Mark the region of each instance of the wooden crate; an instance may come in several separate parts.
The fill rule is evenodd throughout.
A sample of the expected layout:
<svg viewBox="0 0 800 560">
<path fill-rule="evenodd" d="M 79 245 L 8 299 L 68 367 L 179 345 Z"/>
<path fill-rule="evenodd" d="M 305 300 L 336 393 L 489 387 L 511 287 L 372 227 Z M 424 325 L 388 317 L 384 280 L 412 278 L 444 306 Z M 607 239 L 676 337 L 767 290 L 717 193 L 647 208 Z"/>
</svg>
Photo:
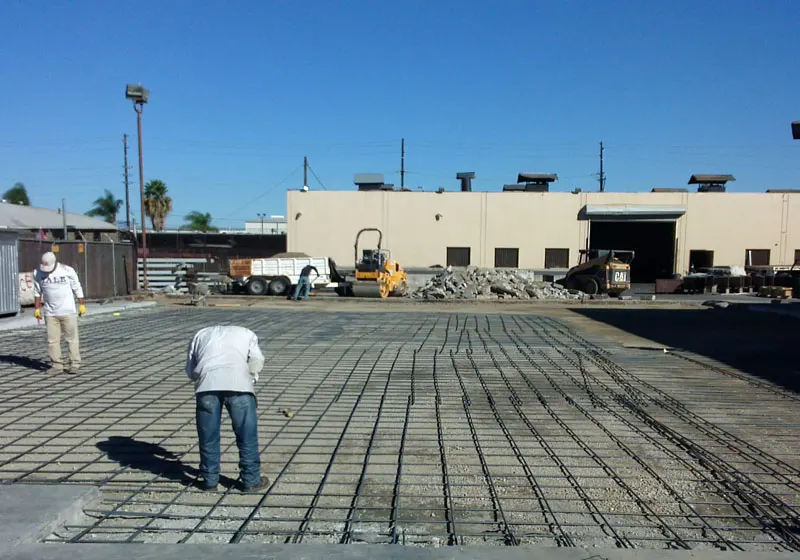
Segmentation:
<svg viewBox="0 0 800 560">
<path fill-rule="evenodd" d="M 788 299 L 792 298 L 792 293 L 793 291 L 791 287 L 777 286 L 763 286 L 759 288 L 758 295 L 762 297 L 766 297 L 778 299 Z"/>
</svg>

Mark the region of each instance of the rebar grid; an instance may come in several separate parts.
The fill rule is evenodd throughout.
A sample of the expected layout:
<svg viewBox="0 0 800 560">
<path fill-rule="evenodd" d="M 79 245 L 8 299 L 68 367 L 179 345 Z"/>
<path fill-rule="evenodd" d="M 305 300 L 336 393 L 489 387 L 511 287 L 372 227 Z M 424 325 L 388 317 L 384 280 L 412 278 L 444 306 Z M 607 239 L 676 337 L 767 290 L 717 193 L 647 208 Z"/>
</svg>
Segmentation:
<svg viewBox="0 0 800 560">
<path fill-rule="evenodd" d="M 102 488 L 103 503 L 85 511 L 84 521 L 61 529 L 53 540 L 64 542 L 364 542 L 418 545 L 526 545 L 739 550 L 800 550 L 800 431 L 792 414 L 797 395 L 701 357 L 628 348 L 581 333 L 555 320 L 537 316 L 394 313 L 312 313 L 174 308 L 81 324 L 85 366 L 79 376 L 40 374 L 20 365 L 3 365 L 0 380 L 0 478 L 3 482 L 96 484 Z M 211 324 L 239 324 L 258 333 L 267 363 L 257 388 L 262 468 L 273 484 L 262 494 L 242 494 L 232 487 L 211 494 L 192 489 L 198 458 L 192 389 L 183 372 L 186 345 L 196 329 Z M 44 359 L 44 332 L 37 330 L 0 335 L 0 354 Z M 238 455 L 228 426 L 223 431 L 223 473 L 236 479 Z"/>
</svg>

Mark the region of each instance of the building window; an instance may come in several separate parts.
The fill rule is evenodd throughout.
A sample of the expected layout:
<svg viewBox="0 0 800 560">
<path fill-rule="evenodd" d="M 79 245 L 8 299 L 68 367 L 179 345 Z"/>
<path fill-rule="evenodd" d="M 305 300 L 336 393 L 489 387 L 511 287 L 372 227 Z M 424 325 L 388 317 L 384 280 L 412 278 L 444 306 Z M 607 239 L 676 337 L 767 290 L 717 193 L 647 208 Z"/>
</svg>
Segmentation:
<svg viewBox="0 0 800 560">
<path fill-rule="evenodd" d="M 471 251 L 470 247 L 447 247 L 446 254 L 446 265 L 448 266 L 465 267 L 470 265 L 471 261 Z"/>
<path fill-rule="evenodd" d="M 544 265 L 546 269 L 555 268 L 569 268 L 569 248 L 563 248 L 559 249 L 555 248 L 545 248 L 545 263 Z"/>
<path fill-rule="evenodd" d="M 794 264 L 796 265 L 800 265 L 800 249 L 796 249 L 794 253 Z"/>
<path fill-rule="evenodd" d="M 495 262 L 494 264 L 495 268 L 518 268 L 519 262 L 519 248 L 495 248 Z"/>
<path fill-rule="evenodd" d="M 707 250 L 690 250 L 689 257 L 689 265 L 690 271 L 698 271 L 702 269 L 713 267 L 713 258 L 714 252 Z"/>
<path fill-rule="evenodd" d="M 770 263 L 770 249 L 747 249 L 745 255 L 745 266 L 768 266 Z"/>
</svg>

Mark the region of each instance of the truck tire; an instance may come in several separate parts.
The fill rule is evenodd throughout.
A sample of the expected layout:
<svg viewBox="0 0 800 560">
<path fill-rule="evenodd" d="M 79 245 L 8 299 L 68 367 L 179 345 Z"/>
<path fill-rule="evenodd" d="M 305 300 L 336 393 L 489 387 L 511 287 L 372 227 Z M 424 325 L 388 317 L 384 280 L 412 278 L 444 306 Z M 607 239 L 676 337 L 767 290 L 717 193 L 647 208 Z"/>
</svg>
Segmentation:
<svg viewBox="0 0 800 560">
<path fill-rule="evenodd" d="M 288 295 L 291 288 L 291 283 L 287 278 L 283 277 L 279 277 L 272 280 L 269 284 L 269 291 L 270 295 L 275 296 L 284 296 Z"/>
<path fill-rule="evenodd" d="M 255 296 L 261 295 L 265 295 L 267 291 L 267 284 L 265 280 L 261 278 L 253 278 L 248 282 L 247 286 L 247 290 L 248 294 Z"/>
</svg>

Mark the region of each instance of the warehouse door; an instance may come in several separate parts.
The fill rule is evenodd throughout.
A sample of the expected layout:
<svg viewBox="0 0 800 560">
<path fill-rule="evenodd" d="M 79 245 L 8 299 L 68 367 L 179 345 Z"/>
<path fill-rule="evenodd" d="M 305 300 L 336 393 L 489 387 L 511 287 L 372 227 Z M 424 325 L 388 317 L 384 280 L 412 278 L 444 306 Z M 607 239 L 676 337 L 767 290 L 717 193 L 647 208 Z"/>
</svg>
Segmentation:
<svg viewBox="0 0 800 560">
<path fill-rule="evenodd" d="M 631 266 L 631 280 L 635 283 L 649 283 L 659 279 L 669 278 L 674 274 L 676 222 L 672 220 L 654 221 L 620 220 L 621 221 L 593 220 L 590 223 L 590 249 L 605 249 L 632 250 L 636 253 Z"/>
</svg>

